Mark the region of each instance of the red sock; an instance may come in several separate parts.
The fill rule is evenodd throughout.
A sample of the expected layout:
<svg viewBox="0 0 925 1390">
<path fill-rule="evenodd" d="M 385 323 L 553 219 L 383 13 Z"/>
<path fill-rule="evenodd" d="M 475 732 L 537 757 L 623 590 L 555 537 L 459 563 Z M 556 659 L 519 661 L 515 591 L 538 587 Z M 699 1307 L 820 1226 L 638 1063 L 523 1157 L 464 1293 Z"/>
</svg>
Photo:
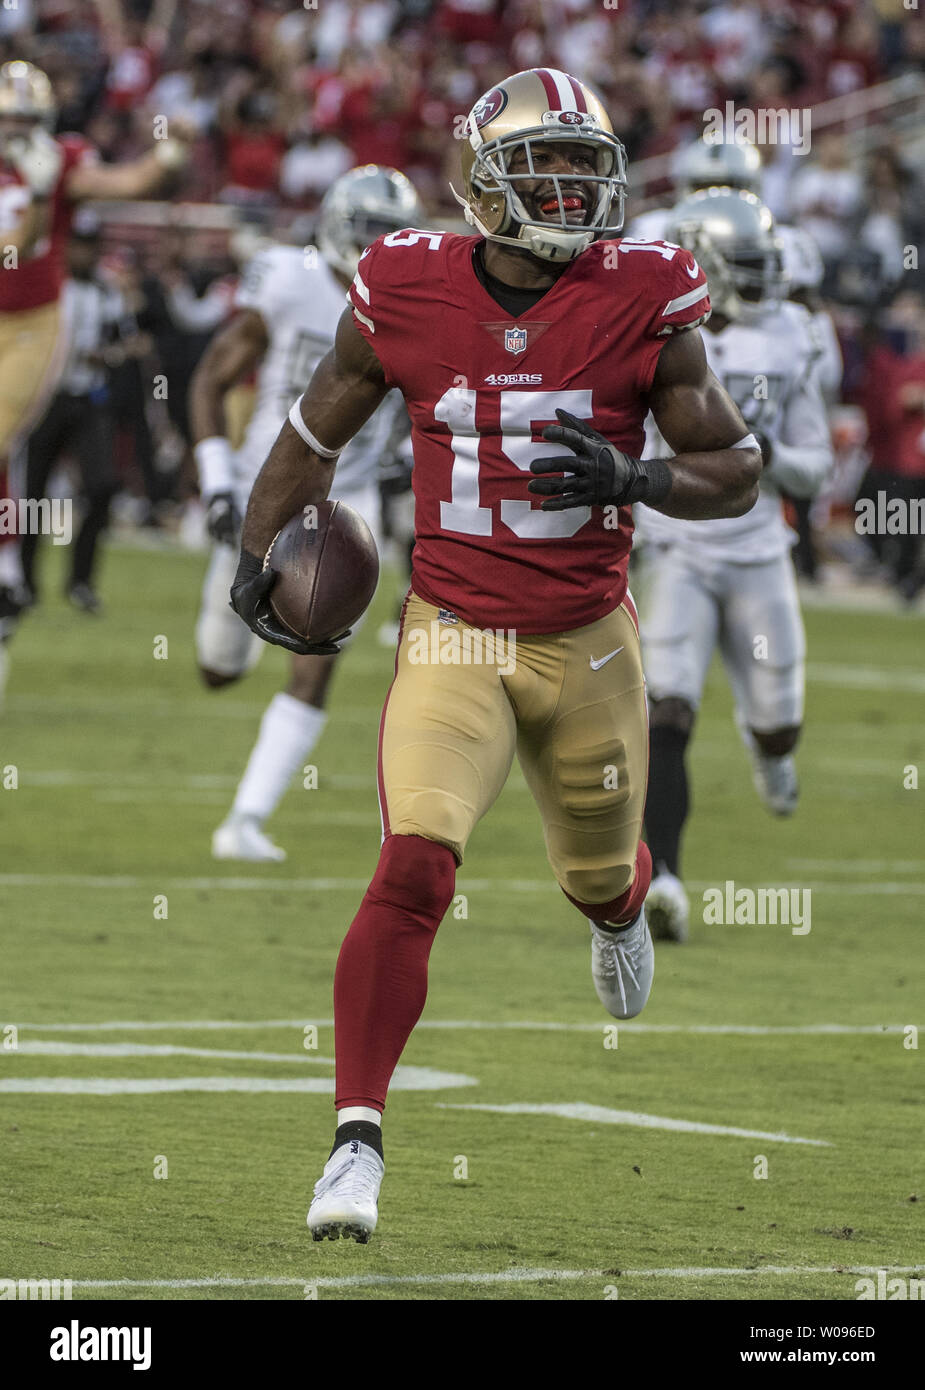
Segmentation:
<svg viewBox="0 0 925 1390">
<path fill-rule="evenodd" d="M 435 933 L 452 898 L 455 882 L 456 856 L 444 846 L 418 836 L 392 835 L 385 839 L 375 875 L 340 949 L 334 980 L 336 1107 L 360 1105 L 383 1110 L 390 1078 L 426 1001 L 428 960 Z"/>
</svg>

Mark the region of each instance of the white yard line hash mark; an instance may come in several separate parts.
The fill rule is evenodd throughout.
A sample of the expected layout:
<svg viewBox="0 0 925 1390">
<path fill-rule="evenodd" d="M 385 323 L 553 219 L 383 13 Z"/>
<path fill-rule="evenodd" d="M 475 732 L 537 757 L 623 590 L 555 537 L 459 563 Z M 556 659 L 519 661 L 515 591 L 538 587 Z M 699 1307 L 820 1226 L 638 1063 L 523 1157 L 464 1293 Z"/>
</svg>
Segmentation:
<svg viewBox="0 0 925 1390">
<path fill-rule="evenodd" d="M 833 1147 L 828 1141 L 793 1136 L 780 1132 L 769 1132 L 658 1116 L 641 1112 L 614 1109 L 580 1102 L 553 1104 L 455 1104 L 437 1102 L 437 1108 L 455 1110 L 477 1111 L 508 1115 L 546 1115 L 595 1123 L 610 1124 L 687 1133 L 760 1139 L 766 1141 L 820 1147 Z"/>
</svg>

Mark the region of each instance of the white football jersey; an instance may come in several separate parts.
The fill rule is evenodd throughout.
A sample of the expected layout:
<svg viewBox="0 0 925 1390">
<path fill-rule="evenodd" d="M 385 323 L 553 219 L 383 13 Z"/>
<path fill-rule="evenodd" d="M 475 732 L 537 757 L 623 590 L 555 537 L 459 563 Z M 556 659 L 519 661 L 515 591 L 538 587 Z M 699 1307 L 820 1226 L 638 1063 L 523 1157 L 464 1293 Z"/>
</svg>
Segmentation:
<svg viewBox="0 0 925 1390">
<path fill-rule="evenodd" d="M 817 493 L 833 464 L 831 438 L 819 376 L 820 344 L 809 314 L 802 306 L 787 302 L 769 310 L 754 322 L 730 324 L 717 333 L 702 330 L 708 364 L 740 409 L 749 429 L 761 431 L 772 444 L 772 462 L 763 472 L 756 505 L 744 516 L 693 521 L 667 517 L 642 505 L 635 508 L 636 524 L 641 540 L 685 545 L 703 555 L 744 563 L 764 562 L 788 551 L 796 537 L 784 520 L 780 493 L 809 498 Z M 643 458 L 672 456 L 650 414 L 646 424 L 646 445 Z"/>
<path fill-rule="evenodd" d="M 294 401 L 303 393 L 318 364 L 333 345 L 339 319 L 347 305 L 346 291 L 316 249 L 278 244 L 259 252 L 245 267 L 235 301 L 236 307 L 256 310 L 263 318 L 270 343 L 257 373 L 255 407 L 236 460 L 239 482 L 249 489 L 260 470 Z M 394 422 L 401 398 L 393 391 L 341 453 L 332 487 L 333 497 L 356 491 L 376 482 L 378 465 Z"/>
</svg>

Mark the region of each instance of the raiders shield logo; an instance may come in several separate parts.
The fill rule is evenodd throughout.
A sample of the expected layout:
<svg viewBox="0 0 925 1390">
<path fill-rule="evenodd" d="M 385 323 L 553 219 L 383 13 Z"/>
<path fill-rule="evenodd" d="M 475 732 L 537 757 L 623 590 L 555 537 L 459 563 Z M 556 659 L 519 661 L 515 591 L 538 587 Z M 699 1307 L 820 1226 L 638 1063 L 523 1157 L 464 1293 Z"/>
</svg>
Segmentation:
<svg viewBox="0 0 925 1390">
<path fill-rule="evenodd" d="M 527 330 L 519 327 L 505 328 L 505 333 L 504 344 L 507 351 L 513 354 L 517 354 L 521 353 L 526 349 L 527 343 Z"/>
</svg>

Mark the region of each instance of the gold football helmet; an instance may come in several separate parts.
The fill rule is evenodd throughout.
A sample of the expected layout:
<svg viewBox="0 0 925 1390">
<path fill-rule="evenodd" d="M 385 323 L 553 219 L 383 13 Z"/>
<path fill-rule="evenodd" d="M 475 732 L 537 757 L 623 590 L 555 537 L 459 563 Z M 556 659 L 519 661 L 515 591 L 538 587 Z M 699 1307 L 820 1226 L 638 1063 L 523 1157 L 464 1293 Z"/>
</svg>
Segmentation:
<svg viewBox="0 0 925 1390">
<path fill-rule="evenodd" d="M 30 63 L 22 60 L 13 60 L 0 66 L 0 118 L 6 117 L 38 122 L 49 127 L 55 122 L 56 106 L 50 81 L 45 73 Z"/>
<path fill-rule="evenodd" d="M 465 210 L 466 220 L 488 239 L 517 246 L 550 261 L 569 261 L 602 236 L 616 236 L 622 230 L 627 158 L 602 104 L 590 89 L 567 74 L 554 69 L 538 68 L 514 74 L 481 96 L 467 116 L 462 152 L 463 197 L 452 191 Z M 534 151 L 553 142 L 585 146 L 590 153 L 593 172 L 552 173 L 534 166 Z M 526 181 L 551 184 L 549 216 L 542 208 L 529 211 L 518 188 Z M 527 165 L 512 173 L 511 163 L 514 152 L 524 149 Z M 577 196 L 584 202 L 582 223 L 569 219 Z"/>
</svg>

